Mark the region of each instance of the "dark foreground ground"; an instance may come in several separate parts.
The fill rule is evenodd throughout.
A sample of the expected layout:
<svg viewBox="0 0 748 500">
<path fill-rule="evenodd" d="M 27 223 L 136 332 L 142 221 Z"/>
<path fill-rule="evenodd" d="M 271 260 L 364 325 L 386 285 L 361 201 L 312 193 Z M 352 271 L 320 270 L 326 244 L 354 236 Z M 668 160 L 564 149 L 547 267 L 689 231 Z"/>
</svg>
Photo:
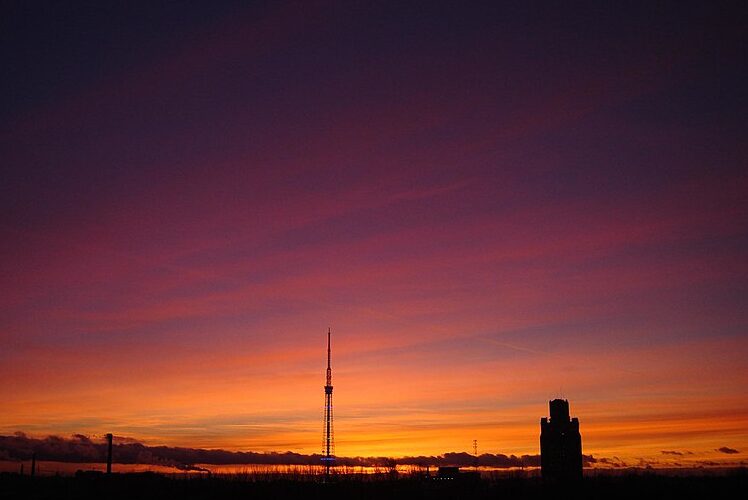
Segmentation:
<svg viewBox="0 0 748 500">
<path fill-rule="evenodd" d="M 424 478 L 386 478 L 360 477 L 338 478 L 327 483 L 308 478 L 290 479 L 276 479 L 226 476 L 216 477 L 172 477 L 155 474 L 87 475 L 76 477 L 32 477 L 13 474 L 0 474 L 0 499 L 169 499 L 283 499 L 288 498 L 311 499 L 383 499 L 387 500 L 410 499 L 532 499 L 540 498 L 557 499 L 693 499 L 742 498 L 746 491 L 748 475 L 743 471 L 719 477 L 670 477 L 658 475 L 641 475 L 590 477 L 575 485 L 550 485 L 536 478 L 504 478 L 493 480 L 470 478 L 451 480 L 439 480 Z"/>
</svg>

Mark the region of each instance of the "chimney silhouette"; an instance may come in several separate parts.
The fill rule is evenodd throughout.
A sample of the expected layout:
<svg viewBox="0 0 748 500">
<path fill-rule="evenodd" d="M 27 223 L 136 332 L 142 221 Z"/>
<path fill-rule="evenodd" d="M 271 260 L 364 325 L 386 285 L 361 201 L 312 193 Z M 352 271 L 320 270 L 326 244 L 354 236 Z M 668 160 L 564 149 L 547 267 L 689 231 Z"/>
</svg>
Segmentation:
<svg viewBox="0 0 748 500">
<path fill-rule="evenodd" d="M 36 470 L 36 452 L 32 453 L 31 464 L 31 475 L 32 477 L 35 476 Z"/>
<path fill-rule="evenodd" d="M 112 461 L 112 446 L 113 436 L 111 433 L 107 433 L 109 434 L 106 434 L 107 444 L 107 467 L 106 472 L 107 474 L 111 474 Z"/>
</svg>

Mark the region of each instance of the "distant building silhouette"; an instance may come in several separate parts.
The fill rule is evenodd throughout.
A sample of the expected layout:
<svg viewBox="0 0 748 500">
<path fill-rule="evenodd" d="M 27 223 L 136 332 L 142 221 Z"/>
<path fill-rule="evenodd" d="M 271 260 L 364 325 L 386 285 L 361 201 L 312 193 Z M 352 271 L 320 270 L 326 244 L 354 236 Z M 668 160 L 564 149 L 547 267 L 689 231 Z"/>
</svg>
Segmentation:
<svg viewBox="0 0 748 500">
<path fill-rule="evenodd" d="M 556 399 L 549 402 L 550 419 L 545 417 L 541 419 L 541 433 L 540 437 L 541 455 L 541 474 L 544 479 L 560 480 L 581 479 L 582 475 L 582 458 L 581 435 L 579 429 L 579 422 L 577 418 L 570 419 L 569 404 L 567 400 Z"/>
<path fill-rule="evenodd" d="M 453 480 L 459 477 L 460 473 L 459 467 L 453 466 L 440 466 L 438 469 L 437 478 L 444 480 Z"/>
</svg>

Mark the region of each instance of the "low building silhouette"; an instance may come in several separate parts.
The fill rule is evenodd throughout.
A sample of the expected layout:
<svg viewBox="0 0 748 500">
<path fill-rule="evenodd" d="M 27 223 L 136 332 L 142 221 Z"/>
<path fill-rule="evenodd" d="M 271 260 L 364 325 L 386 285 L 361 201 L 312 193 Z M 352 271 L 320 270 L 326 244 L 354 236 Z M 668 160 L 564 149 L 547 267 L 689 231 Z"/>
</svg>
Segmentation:
<svg viewBox="0 0 748 500">
<path fill-rule="evenodd" d="M 581 435 L 579 429 L 579 422 L 577 418 L 570 419 L 569 404 L 567 400 L 556 399 L 549 402 L 550 418 L 545 417 L 541 419 L 541 433 L 540 437 L 541 457 L 541 474 L 544 479 L 559 480 L 570 480 L 581 479 L 583 466 L 582 457 Z"/>
<path fill-rule="evenodd" d="M 453 480 L 458 478 L 460 474 L 460 470 L 459 467 L 451 466 L 441 466 L 438 468 L 437 479 L 444 479 Z"/>
</svg>

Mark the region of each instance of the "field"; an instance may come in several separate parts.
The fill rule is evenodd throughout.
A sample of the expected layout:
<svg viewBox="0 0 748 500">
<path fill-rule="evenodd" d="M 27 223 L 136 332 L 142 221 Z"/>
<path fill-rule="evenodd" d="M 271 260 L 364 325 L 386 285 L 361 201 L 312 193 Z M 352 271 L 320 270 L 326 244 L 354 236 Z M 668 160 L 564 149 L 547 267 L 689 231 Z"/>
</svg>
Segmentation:
<svg viewBox="0 0 748 500">
<path fill-rule="evenodd" d="M 748 476 L 744 468 L 721 475 L 697 475 L 675 476 L 659 474 L 645 474 L 601 475 L 585 478 L 581 483 L 564 485 L 544 483 L 540 478 L 462 476 L 456 479 L 439 479 L 421 476 L 395 477 L 387 474 L 336 476 L 326 482 L 319 476 L 299 475 L 295 477 L 259 475 L 166 475 L 153 473 L 115 474 L 85 473 L 74 476 L 32 477 L 9 473 L 0 473 L 0 499 L 56 499 L 60 498 L 93 499 L 171 498 L 190 499 L 220 499 L 227 498 L 280 499 L 284 498 L 327 499 L 382 499 L 391 500 L 416 498 L 443 499 L 525 499 L 548 498 L 605 499 L 637 499 L 725 498 L 746 489 Z"/>
</svg>

